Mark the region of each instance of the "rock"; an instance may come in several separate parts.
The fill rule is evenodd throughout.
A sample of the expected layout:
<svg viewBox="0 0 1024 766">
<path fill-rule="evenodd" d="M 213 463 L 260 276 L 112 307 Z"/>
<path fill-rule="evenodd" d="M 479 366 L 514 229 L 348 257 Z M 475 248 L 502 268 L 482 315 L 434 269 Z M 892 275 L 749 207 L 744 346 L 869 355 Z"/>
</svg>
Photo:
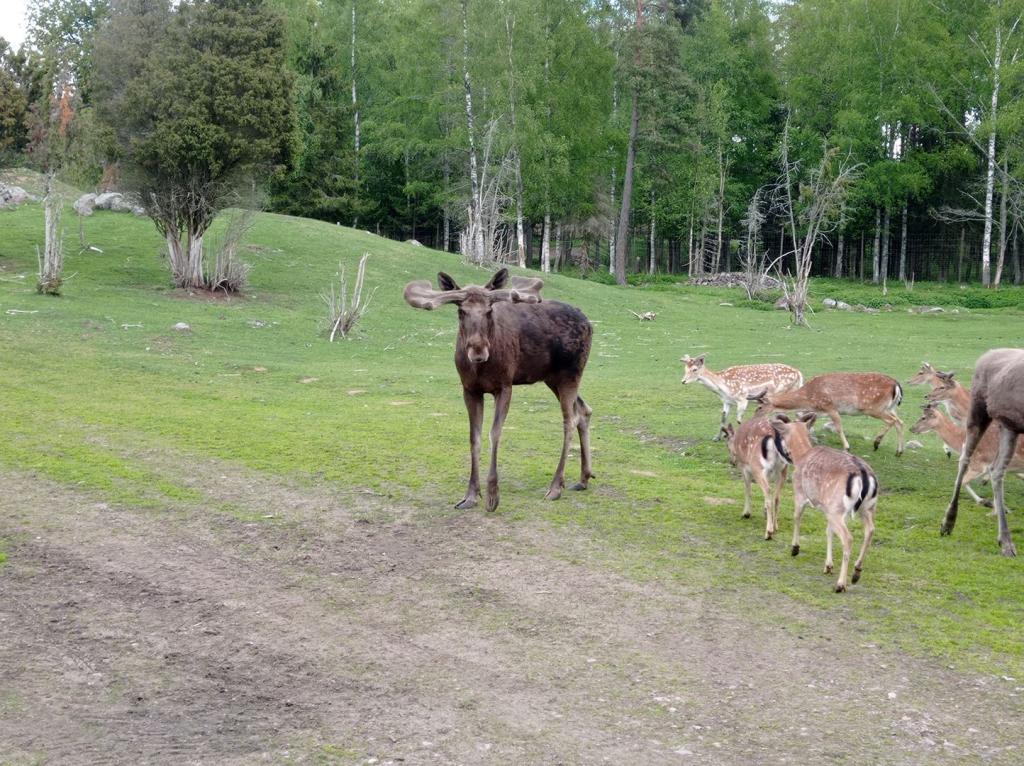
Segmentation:
<svg viewBox="0 0 1024 766">
<path fill-rule="evenodd" d="M 106 192 L 95 196 L 94 201 L 94 208 L 104 210 L 114 210 L 116 205 L 120 205 L 123 199 L 123 195 L 118 192 Z"/>
<path fill-rule="evenodd" d="M 17 186 L 8 186 L 0 184 L 0 209 L 7 208 L 12 208 L 18 205 L 31 200 L 31 196 L 22 188 Z"/>
<path fill-rule="evenodd" d="M 788 300 L 786 296 L 782 296 L 775 302 L 774 307 L 776 310 L 780 310 L 789 311 L 791 307 Z"/>
<path fill-rule="evenodd" d="M 729 302 L 721 302 L 717 305 L 727 307 L 731 307 L 735 304 L 733 304 Z"/>
<path fill-rule="evenodd" d="M 911 440 L 906 442 L 905 447 L 907 449 L 911 449 L 915 450 L 920 449 L 924 446 L 922 443 L 916 440 Z"/>
<path fill-rule="evenodd" d="M 81 196 L 73 203 L 73 207 L 76 213 L 81 216 L 90 216 L 94 211 L 97 195 L 93 193 L 89 193 Z"/>
<path fill-rule="evenodd" d="M 840 301 L 836 301 L 836 308 L 839 310 L 849 311 L 852 310 L 852 306 L 846 302 Z"/>
<path fill-rule="evenodd" d="M 419 247 L 422 247 L 422 243 L 415 239 L 407 239 L 406 242 L 408 244 Z"/>
<path fill-rule="evenodd" d="M 748 278 L 746 274 L 741 272 L 724 272 L 713 275 L 706 275 L 689 279 L 686 284 L 696 286 L 727 287 L 745 287 Z M 783 286 L 779 280 L 768 275 L 764 275 L 760 280 L 762 289 L 779 289 Z"/>
<path fill-rule="evenodd" d="M 827 308 L 836 308 L 838 302 L 834 299 L 830 298 L 826 298 L 822 300 L 822 305 Z"/>
<path fill-rule="evenodd" d="M 915 306 L 908 309 L 908 313 L 926 314 L 943 313 L 945 311 L 942 307 L 934 306 Z"/>
<path fill-rule="evenodd" d="M 191 331 L 190 325 L 184 322 L 179 322 L 174 325 L 172 329 L 183 332 L 187 332 Z"/>
<path fill-rule="evenodd" d="M 872 314 L 876 314 L 881 313 L 879 309 L 873 307 L 869 307 L 862 304 L 858 304 L 854 309 L 855 310 L 863 313 Z"/>
</svg>

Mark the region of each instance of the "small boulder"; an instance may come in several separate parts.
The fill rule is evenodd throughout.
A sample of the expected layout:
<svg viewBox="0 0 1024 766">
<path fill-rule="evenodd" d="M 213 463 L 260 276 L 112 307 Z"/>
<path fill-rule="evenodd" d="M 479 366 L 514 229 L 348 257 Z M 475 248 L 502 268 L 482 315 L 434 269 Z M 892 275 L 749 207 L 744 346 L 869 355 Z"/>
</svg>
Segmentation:
<svg viewBox="0 0 1024 766">
<path fill-rule="evenodd" d="M 780 296 L 780 298 L 775 302 L 774 307 L 777 310 L 789 311 L 791 307 L 787 297 L 785 296 Z"/>
<path fill-rule="evenodd" d="M 30 201 L 31 197 L 23 188 L 16 186 L 8 186 L 0 184 L 0 209 L 7 208 L 12 208 L 25 202 Z"/>
<path fill-rule="evenodd" d="M 406 242 L 408 244 L 419 247 L 422 247 L 422 243 L 415 239 L 407 239 Z"/>
<path fill-rule="evenodd" d="M 94 211 L 97 195 L 93 193 L 89 193 L 81 196 L 73 203 L 73 207 L 76 213 L 81 216 L 90 216 Z"/>
<path fill-rule="evenodd" d="M 850 311 L 853 307 L 851 305 L 845 302 L 841 301 L 837 301 L 835 308 L 839 310 Z"/>
<path fill-rule="evenodd" d="M 190 325 L 184 322 L 179 322 L 174 325 L 172 329 L 181 332 L 190 332 L 191 330 Z"/>
<path fill-rule="evenodd" d="M 910 440 L 906 442 L 905 447 L 906 449 L 915 450 L 920 449 L 924 446 L 920 441 L 914 440 Z"/>
<path fill-rule="evenodd" d="M 118 192 L 106 192 L 96 196 L 94 200 L 94 208 L 104 210 L 114 210 L 114 206 L 120 204 L 124 196 Z"/>
<path fill-rule="evenodd" d="M 838 303 L 835 299 L 831 298 L 826 298 L 822 300 L 822 305 L 826 308 L 837 308 Z"/>
</svg>

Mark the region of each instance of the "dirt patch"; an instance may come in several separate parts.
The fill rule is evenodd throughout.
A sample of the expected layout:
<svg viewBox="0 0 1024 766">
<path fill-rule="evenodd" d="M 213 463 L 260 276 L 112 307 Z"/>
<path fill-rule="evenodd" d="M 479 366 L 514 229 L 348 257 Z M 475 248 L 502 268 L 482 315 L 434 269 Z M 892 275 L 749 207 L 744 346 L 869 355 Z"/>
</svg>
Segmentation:
<svg viewBox="0 0 1024 766">
<path fill-rule="evenodd" d="M 284 483 L 224 463 L 151 450 L 135 457 L 189 479 L 208 501 L 156 510 L 110 507 L 99 498 L 20 474 L 0 475 L 0 538 L 9 557 L 0 577 L 0 752 L 13 762 L 38 760 L 62 764 L 215 762 L 456 763 L 902 763 L 1019 762 L 1024 710 L 1021 684 L 959 673 L 859 642 L 855 618 L 835 624 L 778 596 L 720 592 L 712 583 L 638 583 L 602 570 L 598 544 L 572 531 L 490 514 L 401 505 L 373 493 Z M 263 524 L 209 511 L 227 497 Z M 780 618 L 757 623 L 746 616 L 754 611 Z"/>
</svg>

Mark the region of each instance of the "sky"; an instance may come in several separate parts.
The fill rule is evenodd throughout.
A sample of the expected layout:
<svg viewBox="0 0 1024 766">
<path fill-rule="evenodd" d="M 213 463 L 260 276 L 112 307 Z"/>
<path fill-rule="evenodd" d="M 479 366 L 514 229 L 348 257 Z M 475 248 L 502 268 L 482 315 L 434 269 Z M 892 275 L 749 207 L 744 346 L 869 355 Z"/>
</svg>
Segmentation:
<svg viewBox="0 0 1024 766">
<path fill-rule="evenodd" d="M 24 40 L 25 31 L 24 26 L 26 9 L 28 0 L 0 0 L 0 36 L 9 42 L 12 48 L 17 49 Z"/>
</svg>

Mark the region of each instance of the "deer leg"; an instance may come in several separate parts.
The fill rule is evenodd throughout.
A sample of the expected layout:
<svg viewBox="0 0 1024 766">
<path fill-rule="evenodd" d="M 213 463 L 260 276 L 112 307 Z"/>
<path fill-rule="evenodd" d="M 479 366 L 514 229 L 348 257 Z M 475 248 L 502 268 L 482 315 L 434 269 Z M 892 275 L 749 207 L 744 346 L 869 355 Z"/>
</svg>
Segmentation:
<svg viewBox="0 0 1024 766">
<path fill-rule="evenodd" d="M 794 490 L 795 499 L 793 529 L 793 533 L 791 551 L 791 556 L 797 556 L 800 550 L 799 539 L 799 531 L 800 523 L 803 511 L 806 504 L 806 500 L 800 496 L 798 492 Z"/>
<path fill-rule="evenodd" d="M 827 524 L 826 531 L 826 556 L 824 568 L 824 574 L 828 575 L 832 574 L 834 566 L 833 557 L 833 540 L 834 534 L 831 524 Z"/>
<path fill-rule="evenodd" d="M 735 403 L 737 424 L 741 423 L 744 414 L 749 402 L 743 395 Z"/>
<path fill-rule="evenodd" d="M 569 389 L 559 389 L 558 395 L 563 415 L 563 444 L 560 459 L 550 486 L 545 498 L 549 500 L 556 500 L 560 498 L 564 483 L 564 470 L 572 437 L 573 430 L 576 426 L 576 413 L 575 408 L 576 388 Z"/>
<path fill-rule="evenodd" d="M 510 386 L 502 389 L 494 395 L 495 403 L 494 419 L 490 433 L 490 460 L 487 487 L 487 511 L 494 511 L 499 503 L 499 493 L 497 467 L 497 454 L 502 430 L 510 405 L 512 390 Z"/>
<path fill-rule="evenodd" d="M 965 442 L 963 446 L 958 465 L 958 471 L 955 481 L 953 495 L 947 508 L 940 530 L 940 535 L 950 535 L 954 529 L 958 512 L 959 497 L 965 474 L 969 467 L 971 458 L 980 440 L 991 421 L 986 412 L 976 415 L 973 411 L 968 418 Z"/>
<path fill-rule="evenodd" d="M 1007 523 L 1004 496 L 1004 479 L 1008 464 L 1014 455 L 1018 434 L 1005 425 L 1001 425 L 999 451 L 992 467 L 992 477 L 993 499 L 998 519 L 998 541 L 1004 556 L 1015 556 L 1016 552 Z"/>
<path fill-rule="evenodd" d="M 829 529 L 834 530 L 835 534 L 839 537 L 843 548 L 843 555 L 839 577 L 835 587 L 835 592 L 839 593 L 845 591 L 849 582 L 848 577 L 849 564 L 852 548 L 852 536 L 845 522 L 844 516 L 841 513 L 837 514 L 829 514 Z"/>
<path fill-rule="evenodd" d="M 744 467 L 742 471 L 742 475 L 744 483 L 744 506 L 742 516 L 742 518 L 751 518 L 751 473 L 749 469 Z"/>
<path fill-rule="evenodd" d="M 849 451 L 850 446 L 843 430 L 842 424 L 838 410 L 827 410 L 826 413 L 830 419 L 837 433 L 839 434 L 844 450 Z"/>
<path fill-rule="evenodd" d="M 577 427 L 581 448 L 581 471 L 580 480 L 571 488 L 578 491 L 587 489 L 589 479 L 595 478 L 592 471 L 590 450 L 589 427 L 592 410 L 581 397 L 576 397 L 575 407 L 577 422 Z"/>
<path fill-rule="evenodd" d="M 720 428 L 713 438 L 713 441 L 720 441 L 722 437 L 722 431 L 726 426 L 728 419 L 729 403 L 723 399 L 721 422 L 720 423 Z"/>
<path fill-rule="evenodd" d="M 973 480 L 987 471 L 987 468 L 983 470 L 972 463 L 965 474 L 963 482 L 963 487 L 976 503 L 984 507 L 993 507 L 993 502 L 978 495 L 971 485 Z"/>
<path fill-rule="evenodd" d="M 759 472 L 755 477 L 763 493 L 763 504 L 766 522 L 765 533 L 765 540 L 771 540 L 774 533 L 775 529 L 772 511 L 773 500 L 772 485 L 768 476 L 763 472 Z"/>
<path fill-rule="evenodd" d="M 779 513 L 782 489 L 785 483 L 787 475 L 787 469 L 784 465 L 775 480 L 773 500 L 773 532 L 777 532 L 779 527 Z"/>
<path fill-rule="evenodd" d="M 479 495 L 479 462 L 484 401 L 482 393 L 475 393 L 464 389 L 464 399 L 469 417 L 470 429 L 471 468 L 469 482 L 464 499 L 455 505 L 457 509 L 468 509 L 475 506 Z"/>
<path fill-rule="evenodd" d="M 874 440 L 874 449 L 877 450 L 882 440 L 889 431 L 894 427 L 897 429 L 898 443 L 896 455 L 899 456 L 903 453 L 903 423 L 897 416 L 891 413 L 882 413 L 879 417 L 886 425 Z"/>
<path fill-rule="evenodd" d="M 866 553 L 870 545 L 873 536 L 874 528 L 874 523 L 875 503 L 873 503 L 863 505 L 860 512 L 864 533 L 863 541 L 858 558 L 855 563 L 851 583 L 857 583 L 860 578 Z"/>
</svg>

